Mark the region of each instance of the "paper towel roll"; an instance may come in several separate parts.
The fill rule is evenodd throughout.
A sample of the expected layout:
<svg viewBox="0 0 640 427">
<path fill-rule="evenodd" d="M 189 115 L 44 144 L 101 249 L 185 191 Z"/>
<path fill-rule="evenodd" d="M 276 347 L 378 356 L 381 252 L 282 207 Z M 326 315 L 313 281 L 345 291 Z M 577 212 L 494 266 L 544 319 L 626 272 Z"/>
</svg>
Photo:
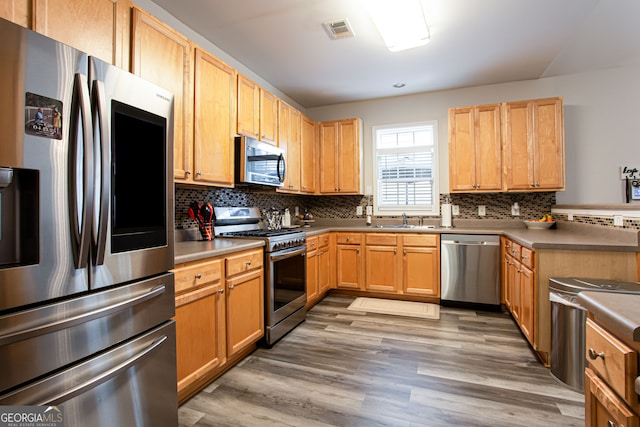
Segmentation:
<svg viewBox="0 0 640 427">
<path fill-rule="evenodd" d="M 443 227 L 452 227 L 452 205 L 448 203 L 444 203 L 441 207 L 441 221 L 440 226 Z"/>
</svg>

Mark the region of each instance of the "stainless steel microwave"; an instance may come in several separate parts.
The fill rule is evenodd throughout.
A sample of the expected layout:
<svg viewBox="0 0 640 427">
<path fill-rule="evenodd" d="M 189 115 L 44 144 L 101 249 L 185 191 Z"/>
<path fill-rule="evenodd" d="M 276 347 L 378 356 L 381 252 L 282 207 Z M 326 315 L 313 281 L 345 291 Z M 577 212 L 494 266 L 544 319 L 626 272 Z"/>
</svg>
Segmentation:
<svg viewBox="0 0 640 427">
<path fill-rule="evenodd" d="M 285 162 L 284 151 L 278 147 L 257 140 L 246 136 L 240 136 L 235 138 L 235 153 L 236 158 L 235 167 L 235 176 L 236 184 L 256 184 L 270 186 L 283 186 L 285 178 L 286 167 Z"/>
</svg>

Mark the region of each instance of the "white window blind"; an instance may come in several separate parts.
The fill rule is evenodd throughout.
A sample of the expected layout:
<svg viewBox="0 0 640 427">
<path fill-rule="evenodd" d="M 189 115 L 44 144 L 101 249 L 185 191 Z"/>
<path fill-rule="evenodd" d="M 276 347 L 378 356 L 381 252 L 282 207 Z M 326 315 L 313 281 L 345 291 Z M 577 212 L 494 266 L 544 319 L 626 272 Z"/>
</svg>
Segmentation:
<svg viewBox="0 0 640 427">
<path fill-rule="evenodd" d="M 374 128 L 375 158 L 375 177 L 374 182 L 376 215 L 395 215 L 405 212 L 424 215 L 437 214 L 438 204 L 436 174 L 436 145 L 437 131 L 435 121 L 421 124 L 401 125 Z"/>
</svg>

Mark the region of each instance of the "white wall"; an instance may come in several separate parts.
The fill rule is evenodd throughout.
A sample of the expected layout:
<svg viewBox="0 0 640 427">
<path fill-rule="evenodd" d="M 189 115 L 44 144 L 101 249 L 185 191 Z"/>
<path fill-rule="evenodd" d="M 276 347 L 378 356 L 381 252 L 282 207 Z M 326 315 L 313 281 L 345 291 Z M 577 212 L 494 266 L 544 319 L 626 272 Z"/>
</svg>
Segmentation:
<svg viewBox="0 0 640 427">
<path fill-rule="evenodd" d="M 623 185 L 619 178 L 619 167 L 624 165 L 640 167 L 640 145 L 637 140 L 640 121 L 640 68 L 628 67 L 544 79 L 452 90 L 342 104 L 308 109 L 306 114 L 318 121 L 360 116 L 363 121 L 363 133 L 365 168 L 365 186 L 372 184 L 372 126 L 393 123 L 404 123 L 428 120 L 438 120 L 440 163 L 439 161 L 440 193 L 448 193 L 447 109 L 452 107 L 558 96 L 563 96 L 565 111 L 566 191 L 557 193 L 557 204 L 567 204 L 624 203 Z"/>
</svg>

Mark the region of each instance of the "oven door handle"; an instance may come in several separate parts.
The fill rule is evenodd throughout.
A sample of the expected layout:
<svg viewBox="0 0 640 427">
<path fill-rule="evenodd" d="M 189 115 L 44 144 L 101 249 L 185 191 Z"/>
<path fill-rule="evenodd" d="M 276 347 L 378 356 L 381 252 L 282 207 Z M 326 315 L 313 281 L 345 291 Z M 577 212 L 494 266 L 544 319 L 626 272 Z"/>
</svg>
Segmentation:
<svg viewBox="0 0 640 427">
<path fill-rule="evenodd" d="M 300 255 L 306 256 L 306 245 L 302 245 L 304 246 L 289 249 L 284 251 L 278 251 L 276 254 L 272 253 L 269 258 L 270 262 L 276 262 L 285 259 Z"/>
</svg>

